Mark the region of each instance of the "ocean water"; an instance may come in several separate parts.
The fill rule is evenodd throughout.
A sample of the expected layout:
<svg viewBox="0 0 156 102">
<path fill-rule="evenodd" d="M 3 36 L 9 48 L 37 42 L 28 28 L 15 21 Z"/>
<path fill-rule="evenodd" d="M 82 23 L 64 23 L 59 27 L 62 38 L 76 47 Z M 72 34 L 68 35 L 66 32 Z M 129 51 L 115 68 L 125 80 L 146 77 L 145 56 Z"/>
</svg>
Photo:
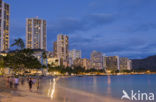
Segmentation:
<svg viewBox="0 0 156 102">
<path fill-rule="evenodd" d="M 91 76 L 73 77 L 61 79 L 58 82 L 61 86 L 66 87 L 68 88 L 77 90 L 86 92 L 91 93 L 102 96 L 107 96 L 111 97 L 118 98 L 120 99 L 122 95 L 123 95 L 122 90 L 124 90 L 128 93 L 130 93 L 132 89 L 135 93 L 136 92 L 140 91 L 140 93 L 151 93 L 151 92 L 155 94 L 156 96 L 156 75 L 154 74 L 152 75 L 127 75 L 109 76 Z"/>
<path fill-rule="evenodd" d="M 155 96 L 156 94 L 156 75 L 154 74 L 150 75 L 126 75 L 106 76 L 85 76 L 77 77 L 79 76 L 71 77 L 65 77 L 61 78 L 59 77 L 55 78 L 51 78 L 47 80 L 43 83 L 44 91 L 48 97 L 52 100 L 56 102 L 129 102 L 129 100 L 121 100 L 121 98 L 123 95 L 123 90 L 124 90 L 129 94 L 127 95 L 131 95 L 132 89 L 134 93 L 148 93 L 146 94 L 153 93 Z M 147 102 L 145 101 L 138 101 L 141 102 Z M 151 101 L 154 102 L 156 101 Z"/>
</svg>

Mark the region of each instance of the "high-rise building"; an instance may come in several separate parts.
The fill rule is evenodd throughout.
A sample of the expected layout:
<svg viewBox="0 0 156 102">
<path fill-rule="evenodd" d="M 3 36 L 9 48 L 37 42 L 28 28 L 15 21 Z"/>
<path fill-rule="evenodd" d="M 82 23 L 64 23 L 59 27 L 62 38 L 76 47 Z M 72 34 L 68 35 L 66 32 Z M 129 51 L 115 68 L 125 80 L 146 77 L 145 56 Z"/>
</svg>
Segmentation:
<svg viewBox="0 0 156 102">
<path fill-rule="evenodd" d="M 107 56 L 103 55 L 103 67 L 106 71 L 106 57 Z"/>
<path fill-rule="evenodd" d="M 5 51 L 9 49 L 9 34 L 10 20 L 10 8 L 9 4 L 5 3 L 1 0 L 0 1 L 0 51 Z"/>
<path fill-rule="evenodd" d="M 83 66 L 85 69 L 86 70 L 90 69 L 92 66 L 91 65 L 91 61 L 89 59 L 85 58 L 81 59 L 83 60 Z"/>
<path fill-rule="evenodd" d="M 57 44 L 56 40 L 53 44 L 53 53 L 54 57 L 57 57 Z"/>
<path fill-rule="evenodd" d="M 60 65 L 68 66 L 68 56 L 69 58 L 68 49 L 68 36 L 67 35 L 59 34 L 57 36 L 57 40 L 58 41 L 54 42 L 53 48 L 54 50 L 54 54 L 59 60 L 60 58 Z"/>
<path fill-rule="evenodd" d="M 69 51 L 69 64 L 72 65 L 74 60 L 77 58 L 81 58 L 81 50 L 72 49 L 74 50 Z"/>
<path fill-rule="evenodd" d="M 38 19 L 38 17 L 34 18 L 28 18 L 26 21 L 26 46 L 27 48 L 36 49 L 42 49 L 46 50 L 47 48 L 47 36 L 46 32 L 47 34 L 46 29 L 46 21 L 41 19 Z"/>
<path fill-rule="evenodd" d="M 132 63 L 130 62 L 132 61 L 125 57 L 120 57 L 120 70 L 131 70 L 132 64 L 131 66 Z"/>
<path fill-rule="evenodd" d="M 67 60 L 68 58 L 68 36 L 67 35 L 59 34 L 57 37 L 57 56 L 58 58 L 62 58 L 63 60 Z"/>
<path fill-rule="evenodd" d="M 91 54 L 91 60 L 92 68 L 99 69 L 97 70 L 103 69 L 103 57 L 102 53 L 95 51 L 94 50 Z"/>
<path fill-rule="evenodd" d="M 73 62 L 74 67 L 83 67 L 83 62 L 81 58 L 76 58 Z"/>
<path fill-rule="evenodd" d="M 119 60 L 119 56 L 107 56 L 109 57 L 105 57 L 106 66 L 106 70 L 119 70 L 120 68 L 120 64 L 119 66 L 120 61 Z"/>
<path fill-rule="evenodd" d="M 85 58 L 81 59 L 83 58 L 77 58 L 73 61 L 73 65 L 76 67 L 81 67 L 85 69 L 86 70 L 90 69 L 92 66 L 91 65 L 91 61 L 89 59 Z"/>
</svg>

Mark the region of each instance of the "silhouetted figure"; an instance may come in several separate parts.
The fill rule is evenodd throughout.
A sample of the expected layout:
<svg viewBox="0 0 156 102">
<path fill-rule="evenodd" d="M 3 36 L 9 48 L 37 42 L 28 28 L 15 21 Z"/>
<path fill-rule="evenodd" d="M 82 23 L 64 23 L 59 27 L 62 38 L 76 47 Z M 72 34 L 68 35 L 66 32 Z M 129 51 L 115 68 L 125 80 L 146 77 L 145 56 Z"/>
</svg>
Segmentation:
<svg viewBox="0 0 156 102">
<path fill-rule="evenodd" d="M 6 87 L 9 88 L 9 83 L 10 77 L 7 77 L 6 82 Z"/>
<path fill-rule="evenodd" d="M 39 93 L 40 83 L 40 79 L 38 78 L 36 82 L 37 93 L 38 91 Z"/>
<path fill-rule="evenodd" d="M 22 76 L 21 81 L 21 85 L 24 85 L 25 80 L 24 79 Z"/>
<path fill-rule="evenodd" d="M 10 77 L 9 80 L 9 84 L 10 88 L 13 88 L 13 77 Z"/>
<path fill-rule="evenodd" d="M 33 82 L 31 78 L 29 80 L 29 89 L 31 92 Z"/>
</svg>

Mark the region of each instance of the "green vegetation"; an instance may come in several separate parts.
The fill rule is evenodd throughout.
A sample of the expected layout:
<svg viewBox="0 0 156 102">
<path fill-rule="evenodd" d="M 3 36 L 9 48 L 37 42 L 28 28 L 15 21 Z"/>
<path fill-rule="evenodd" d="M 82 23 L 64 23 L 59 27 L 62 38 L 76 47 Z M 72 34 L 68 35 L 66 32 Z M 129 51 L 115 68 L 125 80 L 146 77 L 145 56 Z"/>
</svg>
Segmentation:
<svg viewBox="0 0 156 102">
<path fill-rule="evenodd" d="M 131 73 L 133 71 L 131 70 L 120 70 L 121 73 Z"/>
<path fill-rule="evenodd" d="M 14 72 L 18 73 L 19 72 L 25 72 L 27 70 L 34 69 L 38 69 L 42 67 L 41 64 L 38 59 L 34 56 L 33 55 L 34 51 L 33 53 L 33 50 L 29 49 L 24 49 L 24 43 L 22 39 L 20 37 L 19 39 L 15 39 L 15 42 L 10 46 L 13 46 L 11 47 L 16 46 L 17 48 L 19 48 L 14 51 L 10 52 L 5 56 L 0 56 L 0 67 L 1 69 L 5 67 L 6 68 L 11 68 Z"/>
<path fill-rule="evenodd" d="M 119 73 L 120 71 L 115 69 L 113 70 L 111 70 L 112 75 L 114 73 Z"/>
<path fill-rule="evenodd" d="M 34 52 L 30 49 L 24 49 L 22 50 L 17 51 L 9 53 L 8 53 L 6 57 L 4 57 L 5 65 L 5 67 L 8 67 L 12 69 L 16 72 L 23 71 L 26 69 L 36 69 L 41 68 L 41 65 L 37 58 L 32 55 L 33 53 Z"/>
<path fill-rule="evenodd" d="M 42 60 L 43 63 L 42 68 L 47 68 L 46 62 L 47 56 L 45 50 L 42 54 L 43 62 Z"/>
<path fill-rule="evenodd" d="M 68 73 L 69 75 L 73 74 L 77 74 L 88 73 L 104 73 L 106 72 L 102 69 L 103 70 L 97 70 L 94 68 L 90 68 L 92 69 L 84 70 L 86 69 L 80 66 L 67 67 L 65 68 L 64 66 L 60 66 L 54 67 L 53 65 L 49 65 L 48 67 L 48 71 L 51 72 L 58 72 L 62 74 L 64 74 Z"/>
<path fill-rule="evenodd" d="M 0 56 L 0 75 L 3 74 L 4 74 L 4 57 L 2 56 Z"/>
</svg>

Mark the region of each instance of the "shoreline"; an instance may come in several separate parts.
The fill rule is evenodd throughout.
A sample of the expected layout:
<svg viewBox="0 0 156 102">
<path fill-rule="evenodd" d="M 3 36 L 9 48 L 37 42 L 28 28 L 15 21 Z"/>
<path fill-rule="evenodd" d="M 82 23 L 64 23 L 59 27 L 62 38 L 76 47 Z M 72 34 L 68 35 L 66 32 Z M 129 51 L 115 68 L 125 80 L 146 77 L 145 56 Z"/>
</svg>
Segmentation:
<svg viewBox="0 0 156 102">
<path fill-rule="evenodd" d="M 87 92 L 82 90 L 80 90 L 64 87 L 57 83 L 57 80 L 60 78 L 54 78 L 56 81 L 56 85 L 54 82 L 50 83 L 49 84 L 49 80 L 45 80 L 43 78 L 43 83 L 42 83 L 44 86 L 42 90 L 42 93 L 37 93 L 35 90 L 37 89 L 33 89 L 31 93 L 28 89 L 28 85 L 26 83 L 25 86 L 20 86 L 19 85 L 18 90 L 6 89 L 9 91 L 4 91 L 0 92 L 0 102 L 21 102 L 22 99 L 22 102 L 52 102 L 50 101 L 59 102 L 65 102 L 70 100 L 72 102 L 104 102 L 102 101 L 111 102 L 121 102 L 121 100 L 111 97 L 105 96 L 95 95 L 97 94 Z M 54 97 L 47 96 L 48 88 L 48 86 L 51 91 L 51 94 L 53 93 L 53 96 Z M 53 91 L 55 89 L 54 93 Z M 50 80 L 54 80 L 52 79 L 51 79 Z"/>
<path fill-rule="evenodd" d="M 123 102 L 123 100 L 118 99 L 118 98 L 106 96 L 102 96 L 99 94 L 92 93 L 82 90 L 75 89 L 73 88 L 64 87 L 56 81 L 62 78 L 68 78 L 73 76 L 57 76 L 55 77 L 51 77 L 46 79 L 46 77 L 42 79 L 43 89 L 41 88 L 42 89 L 42 93 L 37 93 L 34 84 L 33 92 L 30 92 L 28 86 L 26 82 L 24 87 L 20 85 L 18 88 L 18 90 L 16 90 L 8 88 L 7 90 L 6 86 L 4 90 L 4 86 L 5 84 L 3 81 L 5 81 L 5 77 L 0 77 L 0 102 L 21 102 L 22 99 L 22 102 L 52 102 L 50 101 L 59 102 L 64 102 L 64 100 L 66 101 L 71 100 L 71 102 L 80 102 L 78 101 L 85 102 L 104 102 L 102 101 L 111 102 Z M 108 76 L 106 75 L 75 75 L 79 77 L 88 76 Z M 51 91 L 51 95 L 53 92 L 53 95 L 48 96 L 47 94 L 50 89 Z M 143 73 L 136 74 L 136 73 L 132 75 L 143 75 L 146 73 L 142 74 Z M 55 79 L 56 83 L 54 85 L 53 79 Z M 4 83 L 2 85 L 1 81 L 2 82 Z M 51 83 L 49 83 L 50 81 L 51 79 Z M 150 74 L 147 75 L 151 75 L 151 72 Z M 124 73 L 123 75 L 125 75 Z M 2 88 L 3 90 L 1 90 Z"/>
<path fill-rule="evenodd" d="M 46 76 L 51 76 L 55 77 L 56 76 L 56 77 L 61 76 L 59 77 L 63 76 L 61 77 L 66 77 L 79 76 L 77 77 L 86 76 L 114 76 L 127 75 L 155 75 L 156 73 L 156 72 L 150 73 L 140 72 L 142 73 L 120 73 L 108 74 L 104 73 L 94 74 L 83 74 L 71 75 L 48 75 Z"/>
</svg>

